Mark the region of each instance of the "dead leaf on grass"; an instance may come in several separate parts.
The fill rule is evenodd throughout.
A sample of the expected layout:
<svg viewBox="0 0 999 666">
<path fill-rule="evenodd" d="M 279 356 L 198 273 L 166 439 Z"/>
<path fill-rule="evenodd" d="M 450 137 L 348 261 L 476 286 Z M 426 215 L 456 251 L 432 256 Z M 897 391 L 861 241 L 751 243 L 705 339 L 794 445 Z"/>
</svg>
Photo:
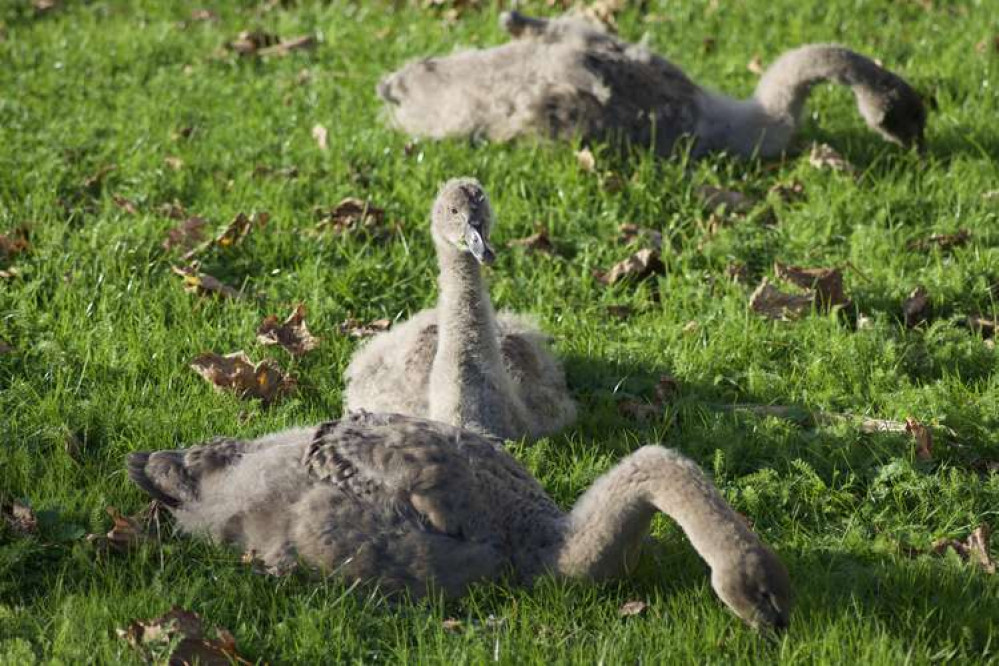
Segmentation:
<svg viewBox="0 0 999 666">
<path fill-rule="evenodd" d="M 184 279 L 184 287 L 186 291 L 202 296 L 214 295 L 223 298 L 238 298 L 242 296 L 240 292 L 210 275 L 191 267 L 184 267 L 172 266 L 172 271 Z"/>
<path fill-rule="evenodd" d="M 665 273 L 665 266 L 656 251 L 651 249 L 643 249 L 616 264 L 606 273 L 597 270 L 593 276 L 603 284 L 612 285 L 624 281 L 641 281 L 656 275 L 661 275 Z"/>
<path fill-rule="evenodd" d="M 522 247 L 529 251 L 547 254 L 554 254 L 555 248 L 549 237 L 547 229 L 541 225 L 535 225 L 535 233 L 526 237 L 512 240 L 507 243 L 507 247 Z"/>
<path fill-rule="evenodd" d="M 624 223 L 619 225 L 617 241 L 622 244 L 645 244 L 657 251 L 661 251 L 663 240 L 662 232 L 657 230 L 643 227 L 633 223 Z"/>
<path fill-rule="evenodd" d="M 592 172 L 595 170 L 596 166 L 595 158 L 592 152 L 589 148 L 585 147 L 575 153 L 578 165 L 584 172 Z"/>
<path fill-rule="evenodd" d="M 704 185 L 696 188 L 695 193 L 704 208 L 710 212 L 720 212 L 719 208 L 731 214 L 743 215 L 751 211 L 756 202 L 753 198 L 740 192 L 708 185 Z"/>
<path fill-rule="evenodd" d="M 966 320 L 966 324 L 968 328 L 980 334 L 987 339 L 995 337 L 996 332 L 999 327 L 999 320 L 986 317 L 979 314 L 969 315 Z"/>
<path fill-rule="evenodd" d="M 119 194 L 116 193 L 112 195 L 112 200 L 115 205 L 126 212 L 132 215 L 137 215 L 139 212 L 135 204 L 130 200 Z"/>
<path fill-rule="evenodd" d="M 164 663 L 173 666 L 186 666 L 196 664 L 203 666 L 243 666 L 253 664 L 238 653 L 233 635 L 223 628 L 216 629 L 212 638 L 206 637 L 203 622 L 198 614 L 173 605 L 170 611 L 160 617 L 149 620 L 134 620 L 124 629 L 118 629 L 117 634 L 143 655 L 148 663 Z"/>
<path fill-rule="evenodd" d="M 10 504 L 4 504 L 0 510 L 4 520 L 15 533 L 22 535 L 35 534 L 38 529 L 37 519 L 34 511 L 30 506 L 17 500 L 13 500 Z"/>
<path fill-rule="evenodd" d="M 258 164 L 253 171 L 254 177 L 264 177 L 269 176 L 282 177 L 290 179 L 298 178 L 299 173 L 299 169 L 294 166 L 281 167 L 277 168 L 262 164 Z"/>
<path fill-rule="evenodd" d="M 823 144 L 813 143 L 809 158 L 809 163 L 814 167 L 818 169 L 827 169 L 849 173 L 855 173 L 855 167 L 839 153 L 827 144 Z"/>
<path fill-rule="evenodd" d="M 165 251 L 170 251 L 175 248 L 186 250 L 191 250 L 204 242 L 204 229 L 207 223 L 205 219 L 198 216 L 192 216 L 185 219 L 181 224 L 167 231 L 167 236 L 163 241 L 162 246 Z"/>
<path fill-rule="evenodd" d="M 661 375 L 654 391 L 654 396 L 651 401 L 647 401 L 630 398 L 621 399 L 617 404 L 618 413 L 627 418 L 644 423 L 661 417 L 665 412 L 666 407 L 674 400 L 679 392 L 679 382 L 673 377 L 669 375 Z"/>
<path fill-rule="evenodd" d="M 912 328 L 928 320 L 930 313 L 931 307 L 927 290 L 921 286 L 917 286 L 902 303 L 902 310 L 905 326 L 909 328 Z"/>
<path fill-rule="evenodd" d="M 95 195 L 101 188 L 107 176 L 117 168 L 115 164 L 108 164 L 102 166 L 95 172 L 84 180 L 82 184 L 83 189 Z"/>
<path fill-rule="evenodd" d="M 4 340 L 0 339 L 0 356 L 5 355 L 13 351 L 15 349 L 11 345 Z"/>
<path fill-rule="evenodd" d="M 932 433 L 927 427 L 912 417 L 907 417 L 905 423 L 905 429 L 913 438 L 915 442 L 915 451 L 917 459 L 924 461 L 928 461 L 932 460 Z"/>
<path fill-rule="evenodd" d="M 301 356 L 317 347 L 319 340 L 311 335 L 305 323 L 305 308 L 304 304 L 298 304 L 290 315 L 279 325 L 277 315 L 268 315 L 257 329 L 257 340 L 266 345 L 279 345 L 295 356 Z"/>
<path fill-rule="evenodd" d="M 618 615 L 621 617 L 626 617 L 640 615 L 647 609 L 647 603 L 640 600 L 633 600 L 625 603 L 618 609 Z"/>
<path fill-rule="evenodd" d="M 747 64 L 747 68 L 750 72 L 760 76 L 765 72 L 765 67 L 761 58 L 758 54 L 753 56 L 751 60 Z"/>
<path fill-rule="evenodd" d="M 164 164 L 174 171 L 178 171 L 182 169 L 184 165 L 184 161 L 180 158 L 176 156 L 168 156 L 164 158 Z"/>
<path fill-rule="evenodd" d="M 176 220 L 182 220 L 188 217 L 186 209 L 179 201 L 175 200 L 172 202 L 162 204 L 158 207 L 157 212 L 164 217 Z"/>
<path fill-rule="evenodd" d="M 350 234 L 362 231 L 367 232 L 376 237 L 384 237 L 390 230 L 385 227 L 385 211 L 368 201 L 353 197 L 346 197 L 331 209 L 327 210 L 320 208 L 315 209 L 315 215 L 319 220 L 314 230 L 319 233 L 329 231 L 336 235 Z"/>
<path fill-rule="evenodd" d="M 730 280 L 736 283 L 743 284 L 749 281 L 749 269 L 743 262 L 732 262 L 726 266 L 725 273 Z"/>
<path fill-rule="evenodd" d="M 805 186 L 799 181 L 794 180 L 784 183 L 777 183 L 768 190 L 768 194 L 772 194 L 785 202 L 790 202 L 799 200 L 805 198 Z"/>
<path fill-rule="evenodd" d="M 228 49 L 242 56 L 250 56 L 255 55 L 262 49 L 276 45 L 280 42 L 279 37 L 275 34 L 260 30 L 244 30 L 239 33 L 236 39 L 226 44 Z"/>
<path fill-rule="evenodd" d="M 112 527 L 105 535 L 93 534 L 87 535 L 87 540 L 99 548 L 108 549 L 113 549 L 119 552 L 126 552 L 152 539 L 152 535 L 137 519 L 122 514 L 119 510 L 112 506 L 107 506 L 106 511 L 112 520 Z"/>
<path fill-rule="evenodd" d="M 236 215 L 217 236 L 186 252 L 183 258 L 190 260 L 197 255 L 202 254 L 214 247 L 228 249 L 241 244 L 254 228 L 264 227 L 270 219 L 270 214 L 262 210 L 249 216 L 241 212 Z"/>
<path fill-rule="evenodd" d="M 949 549 L 953 549 L 963 561 L 971 561 L 977 565 L 987 574 L 996 574 L 996 565 L 990 556 L 988 548 L 989 543 L 990 527 L 984 523 L 976 528 L 964 541 L 953 539 L 942 539 L 935 541 L 930 551 L 938 555 L 942 555 Z"/>
<path fill-rule="evenodd" d="M 980 54 L 985 54 L 991 51 L 993 53 L 999 53 L 999 35 L 995 35 L 991 37 L 981 40 L 975 44 L 975 51 Z"/>
<path fill-rule="evenodd" d="M 256 50 L 255 54 L 262 57 L 275 56 L 285 56 L 293 51 L 311 48 L 315 46 L 317 42 L 314 36 L 310 35 L 302 35 L 284 40 L 272 45 Z"/>
<path fill-rule="evenodd" d="M 375 320 L 365 324 L 354 318 L 348 318 L 341 323 L 338 327 L 339 332 L 344 335 L 354 338 L 365 338 L 390 329 L 392 324 L 391 320 L 386 318 Z"/>
<path fill-rule="evenodd" d="M 442 621 L 442 628 L 449 633 L 461 633 L 463 630 L 463 625 L 460 620 L 453 618 L 447 618 Z"/>
<path fill-rule="evenodd" d="M 612 305 L 607 305 L 605 309 L 607 313 L 619 319 L 627 319 L 633 314 L 634 310 L 632 306 L 621 304 L 610 304 Z"/>
<path fill-rule="evenodd" d="M 322 124 L 315 124 L 311 131 L 312 136 L 320 150 L 325 151 L 328 149 L 328 131 Z"/>
<path fill-rule="evenodd" d="M 211 352 L 201 354 L 192 361 L 190 367 L 219 391 L 230 390 L 241 398 L 257 398 L 268 404 L 280 396 L 294 390 L 296 383 L 294 379 L 284 374 L 276 363 L 269 358 L 254 364 L 242 350 L 226 355 L 221 355 Z"/>
<path fill-rule="evenodd" d="M 31 247 L 29 240 L 29 231 L 27 226 L 22 225 L 5 234 L 0 234 L 0 254 L 4 260 L 8 260 L 18 255 L 29 251 Z"/>
<path fill-rule="evenodd" d="M 956 233 L 948 234 L 935 234 L 923 239 L 916 239 L 907 243 L 908 250 L 925 251 L 935 247 L 941 250 L 945 250 L 964 245 L 970 240 L 971 232 L 967 229 L 960 229 Z"/>
<path fill-rule="evenodd" d="M 749 306 L 754 312 L 775 320 L 788 320 L 800 318 L 812 310 L 814 303 L 814 296 L 810 294 L 792 294 L 781 291 L 776 287 L 765 277 L 750 297 Z"/>
<path fill-rule="evenodd" d="M 32 7 L 38 15 L 47 13 L 59 7 L 59 0 L 31 0 Z"/>
<path fill-rule="evenodd" d="M 11 280 L 20 277 L 21 273 L 20 269 L 15 266 L 10 266 L 5 269 L 0 269 L 0 279 L 7 280 Z"/>
<path fill-rule="evenodd" d="M 846 305 L 850 303 L 843 290 L 842 274 L 840 268 L 828 268 L 818 267 L 808 268 L 783 264 L 775 262 L 774 270 L 777 277 L 804 289 L 815 291 L 819 304 L 828 308 Z"/>
</svg>

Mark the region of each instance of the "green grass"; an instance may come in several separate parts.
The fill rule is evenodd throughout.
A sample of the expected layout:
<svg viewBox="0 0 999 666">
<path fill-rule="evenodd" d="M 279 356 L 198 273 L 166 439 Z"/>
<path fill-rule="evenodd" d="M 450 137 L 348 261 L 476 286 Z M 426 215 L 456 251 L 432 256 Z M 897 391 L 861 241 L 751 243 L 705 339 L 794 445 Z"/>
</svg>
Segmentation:
<svg viewBox="0 0 999 666">
<path fill-rule="evenodd" d="M 998 529 L 999 475 L 982 473 L 980 462 L 999 459 L 997 352 L 960 324 L 966 312 L 997 313 L 999 203 L 981 196 L 999 186 L 999 54 L 974 47 L 999 31 L 999 18 L 986 2 L 946 3 L 779 0 L 764 3 L 648 2 L 659 23 L 632 9 L 619 18 L 623 36 L 648 41 L 706 85 L 748 95 L 756 78 L 744 67 L 755 53 L 769 63 L 784 49 L 809 41 L 839 41 L 878 57 L 936 98 L 926 161 L 882 143 L 862 126 L 848 91 L 824 87 L 813 97 L 801 142 L 829 141 L 861 169 L 859 178 L 810 169 L 806 156 L 769 164 L 713 158 L 694 165 L 597 152 L 599 165 L 621 174 L 627 186 L 613 193 L 578 168 L 572 147 L 524 141 L 511 145 L 420 142 L 413 150 L 381 120 L 373 85 L 381 74 L 416 56 L 501 41 L 493 2 L 449 25 L 433 10 L 344 2 L 261 11 L 254 3 L 215 3 L 220 21 L 178 26 L 196 5 L 180 2 L 73 2 L 39 17 L 23 1 L 0 7 L 0 233 L 30 223 L 33 250 L 13 260 L 23 277 L 0 283 L 0 338 L 14 348 L 0 357 L 0 501 L 24 498 L 41 514 L 38 536 L 0 531 L 0 662 L 116 663 L 138 660 L 113 629 L 180 604 L 233 631 L 243 654 L 275 663 L 537 663 L 820 662 L 865 663 L 998 661 L 999 582 L 956 557 L 904 556 L 898 542 L 925 549 L 938 537 L 964 538 L 983 521 Z M 122 472 L 126 452 L 183 446 L 219 434 L 250 436 L 340 414 L 342 372 L 357 342 L 335 332 L 343 319 L 403 318 L 435 300 L 435 264 L 425 222 L 439 181 L 470 174 L 485 183 L 498 214 L 497 248 L 544 222 L 565 252 L 557 258 L 504 250 L 489 277 L 497 305 L 534 314 L 555 337 L 584 416 L 564 435 L 513 450 L 564 506 L 625 453 L 653 440 L 678 448 L 698 461 L 789 565 L 798 599 L 790 633 L 772 646 L 745 628 L 713 596 L 702 564 L 672 522 L 657 520 L 658 547 L 633 579 L 600 586 L 542 581 L 532 590 L 483 584 L 459 602 L 391 603 L 332 581 L 256 576 L 227 549 L 176 537 L 125 555 L 99 556 L 81 536 L 108 530 L 107 504 L 134 513 L 146 501 Z M 186 294 L 159 243 L 174 223 L 156 210 L 174 199 L 218 228 L 240 211 L 270 211 L 272 221 L 236 250 L 210 256 L 204 269 L 257 297 L 220 303 Z M 729 262 L 745 262 L 755 284 L 774 262 L 842 266 L 853 305 L 844 315 L 816 315 L 791 324 L 762 320 L 746 310 L 749 290 L 724 278 Z M 298 393 L 269 407 L 216 393 L 187 367 L 196 353 L 238 351 L 275 359 L 301 380 Z M 863 435 L 853 423 L 814 427 L 716 409 L 731 402 L 769 403 L 895 419 L 912 415 L 937 427 L 933 461 L 918 461 L 905 434 Z M 763 195 L 773 183 L 802 180 L 806 200 L 775 205 L 776 225 L 741 223 L 709 238 L 693 188 L 708 182 Z M 590 276 L 628 255 L 613 239 L 621 221 L 661 229 L 671 244 L 656 303 L 648 286 L 604 288 Z M 389 244 L 308 236 L 314 206 L 334 204 L 346 195 L 372 199 L 403 227 Z M 255 342 L 254 330 L 264 314 L 284 314 L 303 301 L 322 348 L 298 361 Z M 321 37 L 317 49 L 268 60 L 211 57 L 223 43 L 252 27 Z M 647 396 L 661 373 L 677 376 L 683 391 L 669 418 L 643 427 L 620 416 L 614 405 L 621 392 Z M 931 324 L 909 331 L 900 323 L 900 302 L 919 283 L 931 292 L 935 316 Z M 972 230 L 972 242 L 951 251 L 907 252 L 906 241 L 959 228 Z M 636 597 L 650 602 L 646 614 L 621 620 L 616 608 Z M 82 181 L 109 163 L 116 165 L 102 186 L 86 192 Z M 606 317 L 606 305 L 625 303 L 639 311 L 625 322 Z M 329 128 L 329 151 L 319 152 L 309 132 L 316 122 Z M 255 175 L 256 166 L 298 168 L 297 178 Z M 114 193 L 136 202 L 137 217 L 113 204 Z M 466 631 L 449 634 L 440 623 L 447 617 L 462 619 Z M 81 443 L 75 461 L 65 450 L 67 435 Z M 852 322 L 861 312 L 873 322 L 859 331 Z M 168 155 L 183 159 L 180 171 L 164 165 Z"/>
</svg>

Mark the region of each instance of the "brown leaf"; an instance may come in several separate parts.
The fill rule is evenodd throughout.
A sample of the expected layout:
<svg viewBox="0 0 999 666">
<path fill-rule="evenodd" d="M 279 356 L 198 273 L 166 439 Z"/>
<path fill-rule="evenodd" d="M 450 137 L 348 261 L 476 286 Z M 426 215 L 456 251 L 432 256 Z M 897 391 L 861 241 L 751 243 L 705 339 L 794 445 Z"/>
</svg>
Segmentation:
<svg viewBox="0 0 999 666">
<path fill-rule="evenodd" d="M 585 147 L 575 153 L 578 165 L 584 172 L 592 172 L 595 170 L 596 166 L 595 158 L 592 152 L 589 148 Z"/>
<path fill-rule="evenodd" d="M 675 378 L 669 375 L 660 375 L 659 380 L 655 388 L 655 398 L 657 403 L 663 406 L 671 402 L 678 396 L 680 389 L 679 381 Z"/>
<path fill-rule="evenodd" d="M 713 37 L 708 37 L 702 38 L 702 49 L 705 54 L 710 54 L 716 51 L 717 45 L 717 40 Z"/>
<path fill-rule="evenodd" d="M 991 37 L 981 40 L 975 44 L 975 50 L 980 54 L 985 54 L 991 51 L 993 53 L 999 53 L 999 35 L 995 35 Z"/>
<path fill-rule="evenodd" d="M 805 187 L 800 181 L 795 180 L 785 183 L 777 183 L 769 189 L 768 193 L 776 196 L 786 202 L 796 201 L 805 198 Z"/>
<path fill-rule="evenodd" d="M 657 251 L 661 251 L 663 239 L 661 232 L 657 230 L 643 227 L 633 223 L 624 223 L 619 226 L 619 233 L 616 241 L 622 244 L 629 244 L 634 243 L 647 245 Z"/>
<path fill-rule="evenodd" d="M 451 633 L 461 633 L 463 630 L 463 626 L 461 621 L 457 619 L 453 618 L 448 618 L 442 621 L 442 627 L 446 632 Z"/>
<path fill-rule="evenodd" d="M 338 328 L 339 332 L 344 335 L 355 338 L 361 338 L 368 337 L 389 329 L 393 322 L 389 319 L 378 319 L 365 324 L 354 318 L 348 318 L 341 323 Z"/>
<path fill-rule="evenodd" d="M 907 417 L 905 424 L 905 429 L 914 439 L 916 445 L 915 450 L 917 459 L 924 461 L 928 461 L 932 460 L 932 433 L 928 428 L 912 417 Z"/>
<path fill-rule="evenodd" d="M 764 73 L 765 69 L 761 56 L 760 57 L 758 54 L 753 56 L 751 60 L 747 64 L 747 68 L 750 72 L 760 76 Z"/>
<path fill-rule="evenodd" d="M 260 30 L 247 31 L 245 30 L 239 33 L 236 39 L 225 45 L 231 50 L 242 56 L 250 56 L 255 55 L 262 49 L 273 46 L 279 43 L 280 39 L 277 35 Z"/>
<path fill-rule="evenodd" d="M 184 161 L 180 158 L 176 156 L 168 156 L 164 158 L 164 164 L 174 171 L 178 171 L 182 169 L 184 165 Z"/>
<path fill-rule="evenodd" d="M 15 533 L 22 535 L 34 534 L 37 533 L 37 519 L 32 507 L 17 500 L 13 500 L 10 504 L 6 504 L 0 507 L 0 513 L 5 521 Z"/>
<path fill-rule="evenodd" d="M 812 166 L 818 169 L 827 169 L 849 173 L 855 173 L 855 168 L 844 157 L 827 144 L 816 144 L 812 144 L 809 161 Z"/>
<path fill-rule="evenodd" d="M 4 340 L 0 339 L 0 356 L 7 354 L 13 351 L 15 349 L 11 345 Z"/>
<path fill-rule="evenodd" d="M 121 195 L 116 193 L 112 195 L 112 199 L 116 206 L 117 206 L 126 212 L 132 215 L 137 215 L 139 211 L 133 202 Z"/>
<path fill-rule="evenodd" d="M 985 317 L 979 314 L 968 316 L 966 321 L 967 327 L 987 338 L 994 338 L 999 324 L 999 320 Z"/>
<path fill-rule="evenodd" d="M 376 237 L 381 237 L 389 232 L 384 226 L 385 211 L 369 202 L 353 197 L 346 197 L 330 210 L 316 209 L 315 214 L 320 220 L 316 226 L 316 232 L 330 231 L 335 235 L 350 234 L 362 231 L 368 232 Z"/>
<path fill-rule="evenodd" d="M 322 124 L 317 124 L 313 126 L 311 133 L 313 138 L 316 142 L 320 150 L 325 151 L 328 149 L 328 131 Z"/>
<path fill-rule="evenodd" d="M 596 279 L 605 284 L 612 285 L 626 280 L 639 281 L 647 279 L 655 275 L 665 274 L 665 266 L 656 251 L 651 249 L 643 249 L 614 265 L 607 274 L 598 274 Z"/>
<path fill-rule="evenodd" d="M 971 234 L 969 230 L 965 229 L 960 229 L 956 233 L 950 234 L 938 234 L 932 235 L 924 239 L 916 239 L 911 241 L 907 244 L 907 248 L 913 250 L 924 251 L 936 247 L 941 250 L 945 250 L 964 245 L 970 240 Z"/>
<path fill-rule="evenodd" d="M 928 320 L 931 309 L 928 292 L 921 286 L 917 286 L 903 302 L 902 309 L 905 327 L 912 328 Z"/>
<path fill-rule="evenodd" d="M 305 308 L 303 304 L 298 304 L 292 313 L 279 325 L 276 315 L 268 315 L 257 329 L 257 340 L 266 345 L 280 345 L 295 356 L 300 356 L 318 347 L 318 339 L 312 336 L 305 324 Z"/>
<path fill-rule="evenodd" d="M 704 208 L 711 212 L 720 212 L 719 209 L 723 209 L 728 212 L 741 215 L 750 212 L 756 203 L 753 198 L 740 192 L 707 185 L 696 188 L 695 193 Z"/>
<path fill-rule="evenodd" d="M 550 239 L 546 228 L 537 224 L 535 233 L 523 238 L 510 240 L 507 244 L 508 247 L 522 247 L 532 252 L 536 252 L 546 254 L 553 254 L 555 249 Z"/>
<path fill-rule="evenodd" d="M 771 319 L 782 320 L 797 319 L 810 312 L 814 304 L 814 295 L 808 294 L 790 294 L 779 290 L 765 278 L 750 297 L 749 305 L 752 310 Z"/>
<path fill-rule="evenodd" d="M 217 14 L 210 10 L 201 8 L 199 9 L 195 9 L 191 11 L 190 17 L 192 21 L 207 21 L 216 22 L 219 18 Z"/>
<path fill-rule="evenodd" d="M 316 44 L 316 39 L 310 35 L 304 35 L 292 38 L 267 47 L 258 49 L 255 54 L 262 57 L 273 56 L 284 56 L 293 51 L 314 47 Z"/>
<path fill-rule="evenodd" d="M 37 14 L 42 14 L 47 13 L 59 7 L 59 3 L 58 0 L 32 0 L 31 4 Z"/>
<path fill-rule="evenodd" d="M 11 280 L 21 276 L 20 268 L 19 270 L 16 266 L 10 266 L 5 269 L 0 269 L 0 279 L 7 280 Z"/>
<path fill-rule="evenodd" d="M 214 295 L 223 298 L 241 298 L 241 293 L 209 274 L 200 272 L 193 268 L 187 268 L 172 266 L 172 271 L 184 279 L 184 287 L 186 291 L 202 296 Z"/>
<path fill-rule="evenodd" d="M 174 247 L 186 250 L 190 250 L 202 243 L 204 240 L 204 231 L 207 221 L 199 216 L 191 216 L 178 225 L 167 232 L 167 238 L 163 241 L 162 246 L 165 251 L 171 251 Z"/>
<path fill-rule="evenodd" d="M 196 613 L 173 606 L 169 612 L 158 618 L 150 620 L 134 620 L 124 629 L 117 630 L 118 635 L 140 652 L 148 663 L 167 663 L 171 666 L 186 666 L 197 664 L 204 666 L 241 666 L 253 664 L 237 652 L 235 640 L 231 633 L 222 628 L 216 629 L 214 638 L 206 637 L 202 619 Z M 167 649 L 171 650 L 165 660 L 160 655 Z"/>
<path fill-rule="evenodd" d="M 267 359 L 255 364 L 249 358 L 242 350 L 224 356 L 209 352 L 201 354 L 193 360 L 190 367 L 218 390 L 230 390 L 242 398 L 257 398 L 268 404 L 281 395 L 293 391 L 296 383 L 294 379 L 285 375 L 273 360 Z"/>
<path fill-rule="evenodd" d="M 627 418 L 644 423 L 660 418 L 664 413 L 667 406 L 675 399 L 679 392 L 679 382 L 673 377 L 669 375 L 661 375 L 654 391 L 654 398 L 650 401 L 644 401 L 631 398 L 622 399 L 617 404 L 618 413 Z"/>
<path fill-rule="evenodd" d="M 85 179 L 82 185 L 84 189 L 92 193 L 96 193 L 101 187 L 107 175 L 109 174 L 117 168 L 115 164 L 109 164 L 101 167 L 93 174 Z"/>
<path fill-rule="evenodd" d="M 989 555 L 989 541 L 990 529 L 988 525 L 984 523 L 978 526 L 967 539 L 964 544 L 968 552 L 970 559 L 980 566 L 987 574 L 996 574 L 996 565 Z"/>
<path fill-rule="evenodd" d="M 29 231 L 27 226 L 23 225 L 14 229 L 7 234 L 0 234 L 0 255 L 3 259 L 8 260 L 20 254 L 27 252 L 31 247 L 29 240 Z"/>
<path fill-rule="evenodd" d="M 140 545 L 149 540 L 150 536 L 146 530 L 136 519 L 123 515 L 114 506 L 107 506 L 106 510 L 112 520 L 112 527 L 105 537 L 107 545 L 121 552 L 125 552 Z"/>
<path fill-rule="evenodd" d="M 743 262 L 734 262 L 727 265 L 725 271 L 726 276 L 732 281 L 736 283 L 744 283 L 748 282 L 749 276 L 749 269 Z"/>
<path fill-rule="evenodd" d="M 175 200 L 173 202 L 161 204 L 158 208 L 158 213 L 165 217 L 177 220 L 183 220 L 188 217 L 185 207 L 179 202 L 179 201 Z"/>
<path fill-rule="evenodd" d="M 226 249 L 234 247 L 242 243 L 254 227 L 264 227 L 270 218 L 269 213 L 261 211 L 248 216 L 240 211 L 233 219 L 218 235 L 185 253 L 184 258 L 190 260 L 197 255 L 202 254 L 214 247 Z"/>
<path fill-rule="evenodd" d="M 843 288 L 842 274 L 839 268 L 809 268 L 787 265 L 775 262 L 775 274 L 780 278 L 802 288 L 814 291 L 820 305 L 828 308 L 846 305 L 851 301 L 844 295 Z"/>
<path fill-rule="evenodd" d="M 625 603 L 618 609 L 618 616 L 623 617 L 634 616 L 642 614 L 647 608 L 647 603 L 640 600 L 633 600 Z"/>
</svg>

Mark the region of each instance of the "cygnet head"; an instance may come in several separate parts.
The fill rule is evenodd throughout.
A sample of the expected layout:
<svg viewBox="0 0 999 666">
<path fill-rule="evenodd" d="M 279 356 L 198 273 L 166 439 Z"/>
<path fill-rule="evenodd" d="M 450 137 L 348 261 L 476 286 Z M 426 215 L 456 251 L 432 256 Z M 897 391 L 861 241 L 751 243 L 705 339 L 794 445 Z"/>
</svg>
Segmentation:
<svg viewBox="0 0 999 666">
<path fill-rule="evenodd" d="M 750 626 L 763 631 L 782 632 L 788 628 L 792 599 L 789 577 L 784 564 L 768 549 L 762 545 L 742 554 L 726 565 L 713 568 L 711 578 L 712 586 L 725 604 Z"/>
<path fill-rule="evenodd" d="M 454 248 L 472 255 L 479 263 L 490 264 L 495 260 L 495 253 L 489 242 L 489 236 L 492 224 L 492 212 L 487 195 L 478 181 L 471 178 L 459 178 L 450 180 L 442 187 L 435 201 L 432 212 L 432 234 L 436 244 Z"/>
<path fill-rule="evenodd" d="M 926 108 L 920 95 L 899 77 L 885 71 L 888 78 L 878 87 L 858 91 L 857 97 L 860 112 L 869 126 L 889 141 L 908 147 L 916 146 L 922 151 L 924 140 L 924 132 L 927 116 Z"/>
</svg>

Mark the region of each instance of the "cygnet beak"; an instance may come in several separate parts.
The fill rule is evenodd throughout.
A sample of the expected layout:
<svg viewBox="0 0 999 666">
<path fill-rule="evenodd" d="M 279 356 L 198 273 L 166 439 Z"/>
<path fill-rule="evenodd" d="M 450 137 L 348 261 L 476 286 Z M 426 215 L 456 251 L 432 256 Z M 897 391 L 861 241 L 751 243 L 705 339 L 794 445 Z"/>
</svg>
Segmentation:
<svg viewBox="0 0 999 666">
<path fill-rule="evenodd" d="M 468 249 L 475 258 L 481 264 L 492 264 L 495 260 L 496 256 L 492 248 L 489 244 L 483 237 L 480 231 L 470 224 L 466 227 L 465 238 L 465 242 Z"/>
</svg>

